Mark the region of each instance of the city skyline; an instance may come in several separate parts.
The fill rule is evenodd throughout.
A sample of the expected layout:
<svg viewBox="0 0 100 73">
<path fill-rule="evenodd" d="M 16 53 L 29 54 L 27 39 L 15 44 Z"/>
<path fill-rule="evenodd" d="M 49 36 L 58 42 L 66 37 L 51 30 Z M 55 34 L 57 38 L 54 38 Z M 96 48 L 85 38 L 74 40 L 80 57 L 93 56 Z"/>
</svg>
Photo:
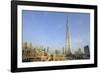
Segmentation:
<svg viewBox="0 0 100 73">
<path fill-rule="evenodd" d="M 71 49 L 75 50 L 79 48 L 83 48 L 86 45 L 90 45 L 90 37 L 89 39 L 90 35 L 90 15 L 87 13 L 79 13 L 63 12 L 55 12 L 39 11 L 23 10 L 22 13 L 23 30 L 23 41 L 27 41 L 32 42 L 33 45 L 37 45 L 41 46 L 41 45 L 45 46 L 49 46 L 51 50 L 52 49 L 58 49 L 64 47 L 65 47 L 65 43 L 66 31 L 66 27 L 65 27 L 67 23 L 67 15 L 69 19 L 68 21 L 70 34 L 71 40 Z"/>
</svg>

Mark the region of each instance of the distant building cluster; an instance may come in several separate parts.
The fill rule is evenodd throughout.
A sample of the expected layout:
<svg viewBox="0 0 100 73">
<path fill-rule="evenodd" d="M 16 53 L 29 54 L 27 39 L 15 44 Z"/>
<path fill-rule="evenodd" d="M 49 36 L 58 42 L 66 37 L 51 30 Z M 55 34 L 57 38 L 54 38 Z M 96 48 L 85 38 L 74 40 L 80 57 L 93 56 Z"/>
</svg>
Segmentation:
<svg viewBox="0 0 100 73">
<path fill-rule="evenodd" d="M 58 61 L 65 60 L 65 58 L 64 54 L 59 53 L 56 49 L 55 52 L 56 53 L 50 53 L 48 52 L 49 48 L 45 49 L 46 48 L 43 49 L 35 47 L 34 48 L 30 42 L 30 44 L 26 42 L 22 44 L 24 45 L 23 46 L 22 49 L 23 47 L 22 52 L 22 60 L 23 62 L 27 62 L 40 61 Z"/>
<path fill-rule="evenodd" d="M 89 46 L 87 45 L 85 46 L 84 47 L 84 53 L 82 52 L 80 48 L 73 54 L 73 59 L 90 59 L 90 53 Z"/>
<path fill-rule="evenodd" d="M 44 48 L 40 48 L 32 46 L 32 43 L 24 42 L 22 48 L 22 62 L 29 62 L 44 61 L 60 61 L 69 60 L 84 59 L 89 59 L 90 58 L 89 47 L 88 45 L 84 47 L 84 53 L 82 52 L 80 48 L 78 50 L 78 52 L 77 50 L 74 54 L 70 53 L 72 54 L 66 56 L 66 54 L 64 52 L 64 48 L 62 48 L 62 51 L 57 50 L 56 49 L 54 53 L 50 53 L 49 50 L 49 48 L 45 49 L 47 48 L 42 49 Z"/>
</svg>

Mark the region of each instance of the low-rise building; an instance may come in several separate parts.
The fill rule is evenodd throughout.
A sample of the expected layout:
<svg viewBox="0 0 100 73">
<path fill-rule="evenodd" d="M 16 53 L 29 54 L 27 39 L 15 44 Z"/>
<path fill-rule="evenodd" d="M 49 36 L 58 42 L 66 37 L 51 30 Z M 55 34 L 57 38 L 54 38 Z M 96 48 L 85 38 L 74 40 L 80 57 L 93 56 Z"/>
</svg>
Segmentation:
<svg viewBox="0 0 100 73">
<path fill-rule="evenodd" d="M 54 54 L 56 53 L 52 54 L 46 51 L 39 48 L 34 48 L 31 43 L 29 45 L 26 41 L 24 44 L 23 42 L 22 56 L 22 60 L 23 62 L 27 62 L 40 61 L 56 61 L 65 60 L 65 58 L 64 54 L 60 54 L 58 53 Z"/>
</svg>

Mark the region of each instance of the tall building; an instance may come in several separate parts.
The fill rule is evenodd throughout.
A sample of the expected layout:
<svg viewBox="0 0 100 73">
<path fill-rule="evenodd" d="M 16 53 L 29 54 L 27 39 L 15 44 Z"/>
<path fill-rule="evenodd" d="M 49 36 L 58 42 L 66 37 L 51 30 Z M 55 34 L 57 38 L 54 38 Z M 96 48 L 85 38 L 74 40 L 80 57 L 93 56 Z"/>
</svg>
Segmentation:
<svg viewBox="0 0 100 73">
<path fill-rule="evenodd" d="M 68 22 L 68 18 L 67 16 L 67 20 L 66 29 L 66 34 L 65 47 L 65 54 L 66 56 L 70 56 L 72 54 L 71 51 L 71 47 L 70 34 Z"/>
<path fill-rule="evenodd" d="M 47 47 L 47 52 L 49 52 L 49 47 Z"/>
<path fill-rule="evenodd" d="M 89 46 L 87 44 L 84 48 L 84 54 L 86 59 L 89 59 L 90 57 L 90 53 Z"/>
</svg>

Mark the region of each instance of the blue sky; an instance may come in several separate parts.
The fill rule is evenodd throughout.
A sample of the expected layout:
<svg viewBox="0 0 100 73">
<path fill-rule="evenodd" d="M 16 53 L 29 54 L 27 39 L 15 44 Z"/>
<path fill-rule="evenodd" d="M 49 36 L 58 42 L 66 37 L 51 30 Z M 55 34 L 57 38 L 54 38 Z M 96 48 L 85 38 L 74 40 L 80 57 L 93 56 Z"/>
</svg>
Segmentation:
<svg viewBox="0 0 100 73">
<path fill-rule="evenodd" d="M 80 13 L 64 12 L 54 12 L 40 11 L 24 10 L 22 11 L 22 15 L 23 31 L 23 41 L 26 42 L 24 41 L 32 42 L 33 45 L 37 45 L 42 46 L 42 45 L 47 47 L 48 45 L 50 48 L 51 49 L 62 49 L 60 48 L 65 47 L 65 42 L 66 32 L 67 16 L 68 18 L 68 22 L 70 34 L 71 40 L 71 48 L 74 50 L 78 48 L 82 48 L 86 45 L 89 45 L 90 43 L 90 17 L 89 13 Z"/>
</svg>

